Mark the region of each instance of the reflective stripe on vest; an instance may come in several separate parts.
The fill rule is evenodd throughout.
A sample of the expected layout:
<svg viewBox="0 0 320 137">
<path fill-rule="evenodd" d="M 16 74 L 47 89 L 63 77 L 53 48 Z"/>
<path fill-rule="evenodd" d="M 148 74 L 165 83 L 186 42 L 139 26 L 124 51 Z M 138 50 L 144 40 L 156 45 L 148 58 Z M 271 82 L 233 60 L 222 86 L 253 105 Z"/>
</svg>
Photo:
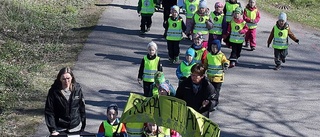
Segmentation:
<svg viewBox="0 0 320 137">
<path fill-rule="evenodd" d="M 186 9 L 186 18 L 192 18 L 194 14 L 195 14 L 198 9 L 198 7 L 200 0 L 195 0 L 192 2 L 191 2 L 188 0 L 185 1 Z"/>
<path fill-rule="evenodd" d="M 155 11 L 155 6 L 152 0 L 142 0 L 141 13 L 148 14 L 153 14 Z"/>
<path fill-rule="evenodd" d="M 150 82 L 154 82 L 154 75 L 157 71 L 158 70 L 158 66 L 160 58 L 160 57 L 157 56 L 155 59 L 151 60 L 148 59 L 147 56 L 144 56 L 144 66 L 143 77 L 143 81 Z"/>
<path fill-rule="evenodd" d="M 183 36 L 182 31 L 182 19 L 180 19 L 176 21 L 173 21 L 170 17 L 168 20 L 168 26 L 170 27 L 168 27 L 166 39 L 169 40 L 178 41 L 182 40 Z"/>
<path fill-rule="evenodd" d="M 231 22 L 231 29 L 230 42 L 237 43 L 243 43 L 245 38 L 244 39 L 244 34 L 240 34 L 239 31 L 243 29 L 246 23 L 244 20 L 243 22 L 239 24 L 237 23 L 233 20 Z"/>
<path fill-rule="evenodd" d="M 211 16 L 213 20 L 213 28 L 209 30 L 210 35 L 211 34 L 215 34 L 220 35 L 222 34 L 222 26 L 223 18 L 224 14 L 219 15 L 217 16 L 212 12 L 211 11 Z"/>
<path fill-rule="evenodd" d="M 202 57 L 202 56 L 204 52 L 206 49 L 204 48 L 199 49 L 201 50 L 195 50 L 196 54 L 196 58 L 195 56 L 194 59 L 195 63 L 202 63 L 202 59 L 201 61 Z"/>
<path fill-rule="evenodd" d="M 232 19 L 232 15 L 234 10 L 238 7 L 239 7 L 239 4 L 231 4 L 228 2 L 227 1 L 225 5 L 226 9 L 226 16 L 225 14 L 226 18 L 226 22 L 230 22 Z"/>
<path fill-rule="evenodd" d="M 104 121 L 103 122 L 104 129 L 105 133 L 104 136 L 107 137 L 112 137 L 114 132 L 116 132 L 116 130 L 118 126 L 119 125 L 113 125 L 115 126 L 110 125 L 106 120 Z M 117 133 L 120 133 L 121 130 L 123 125 L 122 123 L 119 123 L 120 125 L 118 130 Z"/>
<path fill-rule="evenodd" d="M 207 56 L 208 63 L 208 67 L 207 74 L 209 76 L 223 76 L 223 70 L 221 62 L 223 54 L 212 55 L 210 52 Z"/>
<path fill-rule="evenodd" d="M 193 31 L 194 34 L 200 32 L 205 35 L 206 34 L 210 33 L 209 32 L 208 28 L 206 27 L 206 23 L 205 23 L 207 19 L 208 21 L 209 17 L 210 16 L 199 16 L 197 13 L 196 15 L 195 13 L 194 18 L 195 23 Z"/>
<path fill-rule="evenodd" d="M 128 137 L 141 137 L 141 136 L 143 133 L 143 129 L 144 123 L 126 123 L 126 128 L 128 135 Z"/>
<path fill-rule="evenodd" d="M 246 9 L 246 16 L 252 20 L 255 20 L 257 15 L 257 9 L 255 9 L 252 11 L 246 8 L 245 11 Z M 247 24 L 250 30 L 251 29 L 257 28 L 257 24 L 255 23 L 247 23 Z"/>
<path fill-rule="evenodd" d="M 191 74 L 191 69 L 194 64 L 197 64 L 195 63 L 188 65 L 184 64 L 186 63 L 181 63 L 180 66 L 180 70 L 182 73 L 183 77 L 189 77 Z"/>
<path fill-rule="evenodd" d="M 278 29 L 278 28 L 275 24 L 274 29 L 274 36 L 273 43 L 272 47 L 276 49 L 287 49 L 288 47 L 288 30 L 289 28 L 284 29 L 282 30 Z"/>
</svg>

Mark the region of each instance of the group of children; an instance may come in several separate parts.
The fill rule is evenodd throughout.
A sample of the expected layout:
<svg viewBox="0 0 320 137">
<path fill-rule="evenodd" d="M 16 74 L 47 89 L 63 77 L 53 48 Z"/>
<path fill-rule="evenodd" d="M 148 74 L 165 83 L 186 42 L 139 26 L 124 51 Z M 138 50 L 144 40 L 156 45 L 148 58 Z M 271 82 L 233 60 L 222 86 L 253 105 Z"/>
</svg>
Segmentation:
<svg viewBox="0 0 320 137">
<path fill-rule="evenodd" d="M 250 0 L 243 11 L 241 5 L 237 0 L 227 0 L 224 6 L 221 2 L 216 2 L 214 6 L 215 10 L 210 13 L 206 0 L 185 0 L 183 8 L 185 9 L 186 21 L 186 25 L 179 13 L 181 7 L 175 6 L 171 7 L 170 15 L 167 21 L 164 21 L 164 27 L 166 31 L 165 37 L 167 42 L 169 61 L 179 65 L 176 70 L 176 75 L 180 83 L 191 75 L 191 67 L 197 63 L 203 64 L 206 70 L 207 76 L 210 82 L 215 88 L 219 97 L 221 86 L 224 81 L 224 72 L 227 68 L 231 68 L 235 66 L 240 56 L 244 42 L 246 47 L 250 47 L 252 51 L 256 49 L 256 32 L 257 24 L 260 19 L 260 15 L 256 5 L 256 0 Z M 168 80 L 165 79 L 162 69 L 160 58 L 157 54 L 157 44 L 151 41 L 147 47 L 148 54 L 144 56 L 140 64 L 138 76 L 138 82 L 143 85 L 144 96 L 149 97 L 156 95 L 166 95 L 175 96 L 175 90 Z M 299 45 L 299 41 L 291 31 L 287 19 L 287 15 L 283 12 L 281 12 L 276 23 L 273 27 L 267 42 L 267 48 L 271 43 L 274 50 L 274 60 L 276 65 L 275 70 L 281 69 L 281 63 L 285 63 L 288 52 L 288 36 Z M 118 133 L 127 132 L 125 128 L 130 125 L 121 124 L 117 118 L 118 112 L 117 106 L 113 104 L 107 108 L 107 121 L 103 121 L 100 126 L 98 136 L 111 136 L 116 132 Z M 139 0 L 138 8 L 138 12 L 141 16 L 141 33 L 149 32 L 152 22 L 152 16 L 154 12 L 154 4 L 153 0 Z M 179 136 L 179 134 L 173 130 L 158 126 L 154 123 L 140 123 L 141 129 L 141 136 L 153 136 L 161 133 L 165 136 Z M 194 43 L 186 50 L 185 59 L 181 63 L 179 60 L 180 49 L 179 45 L 184 33 Z M 221 45 L 222 39 L 226 45 L 232 49 L 229 60 L 221 50 Z"/>
</svg>

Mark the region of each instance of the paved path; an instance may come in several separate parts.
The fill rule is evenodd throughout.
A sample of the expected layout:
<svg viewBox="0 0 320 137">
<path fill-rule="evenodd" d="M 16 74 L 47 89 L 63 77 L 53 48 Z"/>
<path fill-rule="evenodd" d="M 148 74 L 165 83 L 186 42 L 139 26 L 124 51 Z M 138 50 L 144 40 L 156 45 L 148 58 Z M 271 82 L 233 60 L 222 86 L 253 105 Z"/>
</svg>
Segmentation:
<svg viewBox="0 0 320 137">
<path fill-rule="evenodd" d="M 295 44 L 291 39 L 290 42 L 289 55 L 282 70 L 274 72 L 273 49 L 266 47 L 266 42 L 273 25 L 277 19 L 267 14 L 262 13 L 262 18 L 257 30 L 258 34 L 257 38 L 258 48 L 254 51 L 249 51 L 243 50 L 239 65 L 227 71 L 225 80 L 221 92 L 220 104 L 218 110 L 211 114 L 211 119 L 221 126 L 221 136 L 226 137 L 257 136 L 315 136 L 320 135 L 320 105 L 319 101 L 320 97 L 319 90 L 320 92 L 320 63 L 319 59 L 320 45 L 320 34 L 309 29 L 304 28 L 300 25 L 291 23 L 291 29 L 300 40 L 300 45 Z M 177 83 L 175 72 L 177 65 L 170 65 L 167 56 L 166 42 L 161 37 L 163 33 L 162 22 L 162 14 L 158 12 L 153 16 L 153 25 L 150 32 L 142 37 L 138 35 L 139 31 L 140 19 L 136 11 L 137 0 L 114 0 L 111 4 L 107 5 L 107 9 L 103 14 L 98 24 L 90 35 L 84 48 L 80 55 L 74 68 L 77 81 L 82 84 L 86 99 L 87 109 L 87 124 L 86 131 L 93 133 L 97 132 L 100 122 L 106 118 L 104 115 L 107 105 L 111 103 L 116 103 L 123 109 L 130 92 L 142 93 L 142 88 L 138 85 L 136 80 L 140 61 L 146 53 L 146 44 L 152 40 L 158 43 L 159 49 L 158 55 L 161 57 L 166 77 L 177 87 Z M 34 136 L 44 136 L 48 134 L 46 126 L 42 123 Z M 184 59 L 185 50 L 190 46 L 191 42 L 186 40 L 181 43 L 181 59 Z M 227 48 L 221 49 L 229 57 L 231 50 Z M 215 1 L 209 1 L 209 7 L 212 8 Z M 246 5 L 242 0 L 242 6 Z"/>
</svg>

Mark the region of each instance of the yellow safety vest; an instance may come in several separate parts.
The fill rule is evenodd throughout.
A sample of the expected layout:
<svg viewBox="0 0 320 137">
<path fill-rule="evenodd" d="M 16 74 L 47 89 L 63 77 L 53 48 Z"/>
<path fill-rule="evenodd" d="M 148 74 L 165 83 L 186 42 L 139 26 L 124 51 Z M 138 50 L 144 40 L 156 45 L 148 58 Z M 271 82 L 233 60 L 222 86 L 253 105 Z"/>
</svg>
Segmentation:
<svg viewBox="0 0 320 137">
<path fill-rule="evenodd" d="M 227 1 L 225 5 L 226 11 L 226 16 L 225 14 L 226 18 L 226 22 L 230 22 L 232 19 L 233 12 L 238 6 L 239 8 L 239 4 L 231 4 L 228 2 Z"/>
<path fill-rule="evenodd" d="M 144 133 L 143 132 L 144 123 L 126 123 L 126 129 L 128 136 L 129 137 L 142 137 L 140 136 Z"/>
<path fill-rule="evenodd" d="M 202 49 L 196 50 L 195 49 L 196 55 L 194 58 L 195 63 L 202 63 L 202 59 L 201 61 L 202 57 L 202 56 L 204 52 L 206 49 L 204 48 L 200 48 Z"/>
<path fill-rule="evenodd" d="M 252 20 L 255 20 L 257 15 L 257 11 L 259 10 L 256 9 L 252 11 L 246 8 L 245 11 L 246 9 L 246 16 Z M 247 24 L 250 30 L 251 29 L 257 28 L 257 24 L 255 23 L 247 23 Z"/>
<path fill-rule="evenodd" d="M 161 58 L 157 56 L 155 59 L 151 60 L 148 59 L 147 56 L 144 56 L 144 66 L 143 77 L 143 81 L 150 82 L 154 82 L 154 75 L 157 71 L 158 70 L 158 66 L 160 59 Z"/>
<path fill-rule="evenodd" d="M 272 47 L 276 49 L 287 49 L 288 47 L 288 29 L 290 28 L 286 28 L 282 30 L 280 30 L 275 24 L 274 29 L 274 36 L 273 43 Z"/>
<path fill-rule="evenodd" d="M 114 126 L 109 124 L 106 120 L 102 122 L 104 123 L 103 124 L 105 132 L 104 136 L 107 137 L 113 137 L 113 133 L 115 133 L 118 126 L 119 125 L 114 125 Z M 118 130 L 117 133 L 120 133 L 121 130 L 123 125 L 122 123 L 119 123 L 120 125 Z"/>
<path fill-rule="evenodd" d="M 194 14 L 195 14 L 198 9 L 198 6 L 200 2 L 200 0 L 195 0 L 192 2 L 191 2 L 188 0 L 185 1 L 186 9 L 186 18 L 192 18 Z"/>
<path fill-rule="evenodd" d="M 224 14 L 219 14 L 221 15 L 217 16 L 212 12 L 211 11 L 211 16 L 213 20 L 213 28 L 209 30 L 209 33 L 212 34 L 221 35 L 222 33 L 222 26 Z"/>
<path fill-rule="evenodd" d="M 154 0 L 142 0 L 141 13 L 146 14 L 153 14 L 155 11 L 155 5 L 153 1 Z"/>
<path fill-rule="evenodd" d="M 218 80 L 214 80 L 216 83 L 216 81 L 223 82 L 224 73 L 223 70 L 222 62 L 223 54 L 219 54 L 219 53 L 216 55 L 214 55 L 210 53 L 208 53 L 207 57 L 208 63 L 208 67 L 207 74 L 209 79 L 213 78 Z"/>
<path fill-rule="evenodd" d="M 200 16 L 197 14 L 195 14 L 194 17 L 195 24 L 194 26 L 193 33 L 195 34 L 199 32 L 205 35 L 206 34 L 210 33 L 209 32 L 208 28 L 206 27 L 206 23 L 205 23 L 207 19 L 208 21 L 209 17 L 208 15 L 204 16 Z"/>
<path fill-rule="evenodd" d="M 244 34 L 240 34 L 239 31 L 243 29 L 246 23 L 244 20 L 243 22 L 239 24 L 237 23 L 233 20 L 231 22 L 231 29 L 230 42 L 237 43 L 243 43 L 245 38 L 244 39 Z"/>
<path fill-rule="evenodd" d="M 196 64 L 194 61 L 192 64 L 186 65 L 185 63 L 181 63 L 180 66 L 180 70 L 182 73 L 183 77 L 189 77 L 191 74 L 191 69 L 194 64 Z"/>
<path fill-rule="evenodd" d="M 182 28 L 182 19 L 177 19 L 179 20 L 175 21 L 170 18 L 169 17 L 168 22 L 169 27 L 168 27 L 166 39 L 169 40 L 175 41 L 179 41 L 183 39 Z"/>
</svg>

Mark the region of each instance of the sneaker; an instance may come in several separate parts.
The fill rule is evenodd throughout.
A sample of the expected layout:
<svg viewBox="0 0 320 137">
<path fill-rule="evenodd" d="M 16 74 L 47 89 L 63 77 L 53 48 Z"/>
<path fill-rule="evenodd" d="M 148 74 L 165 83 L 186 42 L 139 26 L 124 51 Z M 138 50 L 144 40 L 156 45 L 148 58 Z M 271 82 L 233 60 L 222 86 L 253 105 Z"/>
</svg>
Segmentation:
<svg viewBox="0 0 320 137">
<path fill-rule="evenodd" d="M 175 62 L 173 61 L 175 60 L 169 57 L 169 62 L 171 63 Z"/>
<path fill-rule="evenodd" d="M 246 42 L 244 46 L 245 47 L 249 47 L 249 42 Z"/>
<path fill-rule="evenodd" d="M 141 36 L 142 35 L 146 33 L 145 31 L 141 30 L 140 31 Z"/>
<path fill-rule="evenodd" d="M 232 61 L 229 66 L 229 68 L 231 68 L 235 67 L 235 63 L 236 62 Z"/>
<path fill-rule="evenodd" d="M 286 61 L 284 57 L 282 60 L 281 58 L 282 63 L 285 63 Z"/>
<path fill-rule="evenodd" d="M 175 64 L 180 64 L 180 62 L 179 57 L 176 57 L 173 62 Z"/>
<path fill-rule="evenodd" d="M 252 46 L 251 47 L 251 51 L 254 51 L 256 48 Z"/>
<path fill-rule="evenodd" d="M 147 28 L 146 32 L 149 32 L 150 30 L 150 28 Z"/>
<path fill-rule="evenodd" d="M 280 70 L 281 69 L 281 65 L 276 65 L 274 69 L 275 70 Z"/>
</svg>

